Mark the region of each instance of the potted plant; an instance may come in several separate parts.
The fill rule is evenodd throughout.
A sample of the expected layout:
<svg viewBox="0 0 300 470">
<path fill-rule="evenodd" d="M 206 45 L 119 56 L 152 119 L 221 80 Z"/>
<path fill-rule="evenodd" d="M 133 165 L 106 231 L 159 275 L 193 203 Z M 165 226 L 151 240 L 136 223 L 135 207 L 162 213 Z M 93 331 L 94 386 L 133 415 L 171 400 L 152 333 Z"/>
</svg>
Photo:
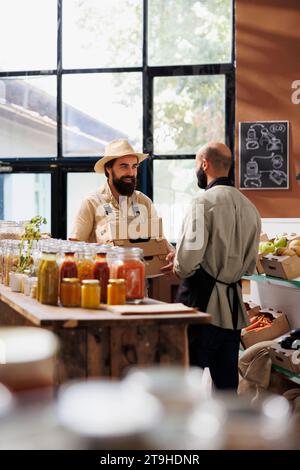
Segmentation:
<svg viewBox="0 0 300 470">
<path fill-rule="evenodd" d="M 29 222 L 25 224 L 24 228 L 24 232 L 21 238 L 19 246 L 19 253 L 17 266 L 15 272 L 10 272 L 10 286 L 12 291 L 17 292 L 23 291 L 23 287 L 22 289 L 25 274 L 30 273 L 31 266 L 33 263 L 32 254 L 32 250 L 34 245 L 34 241 L 39 240 L 41 237 L 40 225 L 47 223 L 46 217 L 37 216 L 32 218 Z"/>
<path fill-rule="evenodd" d="M 34 216 L 29 222 L 25 224 L 24 228 L 24 232 L 21 238 L 21 241 L 19 247 L 19 258 L 17 267 L 16 272 L 20 273 L 24 273 L 25 270 L 29 268 L 32 263 L 32 256 L 31 258 L 33 244 L 35 240 L 39 240 L 41 237 L 41 233 L 40 228 L 42 224 L 46 224 L 47 222 L 46 218 L 39 216 Z M 26 250 L 24 252 L 25 245 L 27 243 Z"/>
</svg>

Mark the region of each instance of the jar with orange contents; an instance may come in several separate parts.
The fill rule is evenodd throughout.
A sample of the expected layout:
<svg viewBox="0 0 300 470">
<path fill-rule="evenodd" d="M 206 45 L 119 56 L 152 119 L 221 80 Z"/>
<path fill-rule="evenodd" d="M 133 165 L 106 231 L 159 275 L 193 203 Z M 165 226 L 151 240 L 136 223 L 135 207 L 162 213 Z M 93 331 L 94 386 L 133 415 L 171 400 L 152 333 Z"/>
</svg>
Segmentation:
<svg viewBox="0 0 300 470">
<path fill-rule="evenodd" d="M 62 306 L 67 307 L 80 307 L 81 301 L 81 289 L 80 280 L 77 278 L 63 278 L 61 282 L 60 291 L 60 302 Z"/>
<path fill-rule="evenodd" d="M 124 248 L 118 250 L 117 255 L 113 259 L 110 273 L 111 277 L 125 279 L 126 289 L 126 299 L 130 301 L 141 300 L 144 298 L 145 274 L 145 266 L 142 260 L 143 250 L 138 248 Z"/>
<path fill-rule="evenodd" d="M 91 248 L 87 247 L 81 247 L 77 249 L 76 248 L 77 253 L 76 258 L 77 274 L 78 272 L 77 277 L 82 281 L 88 279 L 94 279 L 94 268 L 93 255 L 93 251 Z"/>
</svg>

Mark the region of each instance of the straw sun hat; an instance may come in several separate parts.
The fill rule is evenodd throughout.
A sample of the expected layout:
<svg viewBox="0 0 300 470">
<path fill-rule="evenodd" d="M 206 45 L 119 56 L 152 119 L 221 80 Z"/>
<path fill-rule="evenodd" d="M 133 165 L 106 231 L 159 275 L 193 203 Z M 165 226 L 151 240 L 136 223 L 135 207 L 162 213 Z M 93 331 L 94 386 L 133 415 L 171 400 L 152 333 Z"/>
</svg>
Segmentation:
<svg viewBox="0 0 300 470">
<path fill-rule="evenodd" d="M 106 145 L 104 155 L 101 159 L 97 161 L 94 168 L 95 172 L 104 173 L 104 168 L 105 164 L 112 160 L 120 157 L 132 155 L 138 158 L 139 163 L 148 157 L 148 154 L 140 153 L 135 152 L 133 148 L 126 139 L 119 139 L 112 141 Z"/>
</svg>

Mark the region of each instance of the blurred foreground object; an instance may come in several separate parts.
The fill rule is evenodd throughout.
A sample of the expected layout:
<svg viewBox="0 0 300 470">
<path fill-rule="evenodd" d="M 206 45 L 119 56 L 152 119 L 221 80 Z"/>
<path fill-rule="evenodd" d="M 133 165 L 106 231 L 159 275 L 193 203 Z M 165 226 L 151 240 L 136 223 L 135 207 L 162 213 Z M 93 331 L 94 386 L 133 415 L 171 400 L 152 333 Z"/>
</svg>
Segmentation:
<svg viewBox="0 0 300 470">
<path fill-rule="evenodd" d="M 58 347 L 58 341 L 55 335 L 51 332 L 43 329 L 31 327 L 4 327 L 0 329 L 0 381 L 4 384 L 11 390 L 16 392 L 51 386 L 54 386 L 54 374 L 55 358 Z"/>
<path fill-rule="evenodd" d="M 8 414 L 10 412 L 11 412 L 14 406 L 14 400 L 12 395 L 8 389 L 3 385 L 0 382 L 0 418 L 2 418 Z"/>
<path fill-rule="evenodd" d="M 142 390 L 137 390 L 133 393 L 130 387 L 124 382 L 111 382 L 107 380 L 92 380 L 85 382 L 75 382 L 62 386 L 59 392 L 57 407 L 59 421 L 65 429 L 80 437 L 85 438 L 87 448 L 135 448 L 139 446 L 138 442 L 142 435 L 151 429 L 156 428 L 162 417 L 162 411 L 161 407 L 156 399 Z"/>
<path fill-rule="evenodd" d="M 164 410 L 164 419 L 156 430 L 147 434 L 147 448 L 162 449 L 214 449 L 221 448 L 221 441 L 222 437 L 221 426 L 224 420 L 224 412 L 221 406 L 209 400 L 210 391 L 202 369 L 195 367 L 186 368 L 178 366 L 162 365 L 158 366 L 131 369 L 124 381 L 135 390 L 143 390 L 149 392 L 159 400 Z M 205 409 L 205 414 L 197 413 L 197 426 L 196 431 L 194 417 L 201 404 Z M 198 426 L 204 430 L 200 436 Z"/>
</svg>

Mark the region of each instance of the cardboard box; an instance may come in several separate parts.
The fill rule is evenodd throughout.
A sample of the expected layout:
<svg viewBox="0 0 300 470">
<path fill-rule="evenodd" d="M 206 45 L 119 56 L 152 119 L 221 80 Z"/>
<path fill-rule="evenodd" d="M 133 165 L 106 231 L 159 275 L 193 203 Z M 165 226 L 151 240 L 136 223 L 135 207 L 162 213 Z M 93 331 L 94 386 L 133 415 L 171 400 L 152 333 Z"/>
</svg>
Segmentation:
<svg viewBox="0 0 300 470">
<path fill-rule="evenodd" d="M 143 255 L 145 262 L 145 273 L 146 277 L 153 277 L 158 275 L 162 275 L 160 268 L 168 264 L 166 260 L 166 256 L 168 253 L 168 247 L 166 239 L 151 239 L 149 240 L 114 240 L 113 245 L 122 247 L 129 248 L 137 247 L 143 249 Z"/>
<path fill-rule="evenodd" d="M 97 234 L 99 238 L 101 238 L 102 243 L 114 242 L 114 240 L 147 239 L 158 239 L 163 237 L 162 226 L 162 218 L 147 219 L 143 219 L 140 217 L 130 217 L 118 219 L 114 218 L 110 220 L 105 218 L 105 223 L 98 225 Z"/>
<path fill-rule="evenodd" d="M 145 263 L 145 276 L 149 278 L 154 277 L 161 276 L 163 275 L 160 270 L 162 267 L 167 265 L 168 263 L 166 260 L 166 254 L 162 255 L 156 255 L 152 256 L 144 257 Z"/>
<path fill-rule="evenodd" d="M 289 243 L 294 240 L 300 240 L 300 235 L 294 233 L 290 233 L 286 235 L 284 235 L 287 239 L 288 243 Z"/>
<path fill-rule="evenodd" d="M 262 274 L 265 273 L 263 266 L 261 262 L 262 259 L 264 255 L 261 253 L 259 254 L 258 255 L 256 265 L 256 269 L 258 273 L 258 274 Z"/>
<path fill-rule="evenodd" d="M 287 349 L 282 348 L 279 344 L 274 342 L 269 348 L 270 356 L 272 360 L 272 364 L 276 365 L 296 374 L 300 374 L 300 363 L 299 365 L 300 352 L 299 350 Z"/>
<path fill-rule="evenodd" d="M 274 339 L 286 333 L 290 330 L 290 326 L 287 318 L 285 314 L 268 309 L 264 309 L 260 312 L 268 312 L 272 314 L 275 318 L 270 326 L 257 331 L 253 330 L 248 331 L 242 330 L 241 338 L 241 342 L 245 348 L 247 348 L 257 343 L 262 341 L 266 341 Z"/>
<path fill-rule="evenodd" d="M 264 242 L 269 241 L 269 238 L 267 234 L 265 233 L 261 233 L 260 236 L 260 242 Z"/>
<path fill-rule="evenodd" d="M 262 309 L 260 305 L 258 305 L 252 301 L 250 299 L 246 304 L 246 302 L 244 303 L 247 313 L 247 314 L 250 320 L 253 316 L 256 316 Z"/>
<path fill-rule="evenodd" d="M 156 239 L 144 240 L 114 240 L 112 244 L 115 246 L 118 246 L 126 248 L 141 248 L 143 251 L 143 257 L 149 257 L 159 255 L 167 255 L 168 251 L 167 241 L 164 239 Z"/>
<path fill-rule="evenodd" d="M 145 273 L 146 277 L 154 277 L 162 274 L 160 268 L 167 265 L 166 256 L 169 251 L 167 241 L 163 238 L 162 227 L 162 218 L 155 218 L 143 220 L 141 216 L 117 219 L 113 216 L 106 218 L 105 222 L 98 229 L 98 235 L 104 243 L 109 243 L 116 246 L 127 248 L 132 248 L 137 247 L 142 249 L 145 262 Z"/>
<path fill-rule="evenodd" d="M 296 278 L 300 276 L 300 259 L 297 255 L 293 256 L 277 256 L 269 254 L 262 257 L 261 263 L 263 267 L 266 274 L 268 275 L 285 279 L 292 279 Z"/>
</svg>

